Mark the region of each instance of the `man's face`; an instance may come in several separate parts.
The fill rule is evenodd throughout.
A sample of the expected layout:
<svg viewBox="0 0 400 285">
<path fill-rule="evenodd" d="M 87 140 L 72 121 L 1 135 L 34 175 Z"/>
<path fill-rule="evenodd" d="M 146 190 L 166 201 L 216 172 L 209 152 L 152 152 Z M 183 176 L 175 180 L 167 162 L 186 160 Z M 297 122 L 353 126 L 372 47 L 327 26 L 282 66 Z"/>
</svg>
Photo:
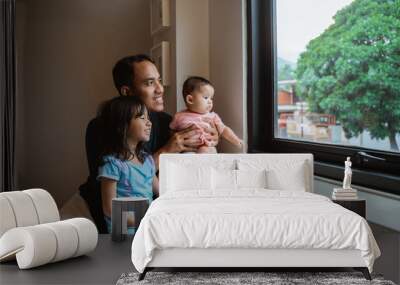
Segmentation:
<svg viewBox="0 0 400 285">
<path fill-rule="evenodd" d="M 142 61 L 134 64 L 134 74 L 135 79 L 133 83 L 134 89 L 132 95 L 136 95 L 139 96 L 149 111 L 160 112 L 164 110 L 164 99 L 163 101 L 164 90 L 160 76 L 156 66 L 152 63 L 148 61 Z"/>
</svg>

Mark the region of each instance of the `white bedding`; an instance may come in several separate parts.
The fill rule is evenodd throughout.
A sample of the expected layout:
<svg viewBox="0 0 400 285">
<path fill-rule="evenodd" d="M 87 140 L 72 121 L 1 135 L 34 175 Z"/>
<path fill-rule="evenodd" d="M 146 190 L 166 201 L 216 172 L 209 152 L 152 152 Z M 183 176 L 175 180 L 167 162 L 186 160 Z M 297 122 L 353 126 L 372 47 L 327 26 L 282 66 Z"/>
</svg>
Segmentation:
<svg viewBox="0 0 400 285">
<path fill-rule="evenodd" d="M 210 193 L 195 191 L 176 192 L 166 193 L 156 200 L 152 204 L 141 222 L 132 244 L 132 261 L 136 269 L 141 273 L 152 259 L 154 250 L 169 248 L 259 248 L 320 249 L 359 249 L 367 267 L 372 271 L 374 260 L 380 256 L 380 252 L 369 226 L 365 219 L 354 213 L 341 207 L 323 196 L 306 192 L 269 190 L 263 189 L 242 189 L 238 191 L 221 191 Z"/>
</svg>

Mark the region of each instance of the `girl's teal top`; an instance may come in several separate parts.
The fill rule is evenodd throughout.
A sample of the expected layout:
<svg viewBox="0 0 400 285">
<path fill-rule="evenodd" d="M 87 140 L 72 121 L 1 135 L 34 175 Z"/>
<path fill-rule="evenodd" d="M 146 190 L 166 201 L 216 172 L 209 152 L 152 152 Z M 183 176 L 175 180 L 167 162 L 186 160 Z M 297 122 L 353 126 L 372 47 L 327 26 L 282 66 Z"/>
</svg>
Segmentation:
<svg viewBox="0 0 400 285">
<path fill-rule="evenodd" d="M 117 181 L 116 197 L 140 197 L 147 198 L 151 204 L 153 197 L 152 184 L 156 171 L 154 161 L 151 155 L 146 155 L 143 164 L 139 164 L 128 161 L 124 161 L 114 156 L 110 155 L 103 157 L 104 164 L 99 167 L 99 173 L 96 179 L 105 178 Z M 109 233 L 111 233 L 111 218 L 107 216 L 104 216 Z M 136 229 L 132 227 L 128 227 L 128 234 L 134 234 Z"/>
</svg>

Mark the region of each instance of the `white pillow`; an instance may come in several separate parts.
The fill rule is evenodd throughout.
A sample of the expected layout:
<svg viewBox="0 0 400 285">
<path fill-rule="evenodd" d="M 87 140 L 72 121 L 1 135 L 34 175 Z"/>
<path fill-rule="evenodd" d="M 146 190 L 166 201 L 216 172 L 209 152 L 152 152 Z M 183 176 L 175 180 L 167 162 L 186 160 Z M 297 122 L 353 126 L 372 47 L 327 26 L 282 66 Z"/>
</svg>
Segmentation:
<svg viewBox="0 0 400 285">
<path fill-rule="evenodd" d="M 290 167 L 280 168 L 280 167 L 269 169 L 267 171 L 267 180 L 268 188 L 276 190 L 304 191 L 305 193 L 306 189 L 305 168 L 305 162 L 298 162 L 296 163 L 291 163 Z"/>
<path fill-rule="evenodd" d="M 211 167 L 203 166 L 185 165 L 173 163 L 169 163 L 167 167 L 168 167 L 168 171 L 167 184 L 168 191 L 180 191 L 200 189 L 212 190 L 212 171 Z"/>
<path fill-rule="evenodd" d="M 288 160 L 267 161 L 247 159 L 242 160 L 238 161 L 238 169 L 243 170 L 256 171 L 260 169 L 266 169 L 267 187 L 268 189 L 277 190 L 281 190 L 304 191 L 308 188 L 309 182 L 307 181 L 306 174 L 308 169 L 306 161 L 293 160 L 287 159 Z"/>
<path fill-rule="evenodd" d="M 267 182 L 267 172 L 264 168 L 263 170 L 236 170 L 237 182 L 237 187 L 240 188 L 266 188 L 268 187 Z"/>
<path fill-rule="evenodd" d="M 236 190 L 236 170 L 226 169 L 219 169 L 213 168 L 212 171 L 212 179 L 213 183 L 212 188 L 217 191 L 220 190 Z"/>
</svg>

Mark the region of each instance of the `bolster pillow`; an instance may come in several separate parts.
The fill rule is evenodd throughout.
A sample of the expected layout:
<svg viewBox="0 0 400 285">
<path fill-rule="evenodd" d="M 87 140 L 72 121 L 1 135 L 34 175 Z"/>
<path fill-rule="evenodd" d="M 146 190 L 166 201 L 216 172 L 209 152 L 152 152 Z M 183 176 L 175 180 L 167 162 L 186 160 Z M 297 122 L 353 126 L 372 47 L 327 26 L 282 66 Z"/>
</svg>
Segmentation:
<svg viewBox="0 0 400 285">
<path fill-rule="evenodd" d="M 68 220 L 31 226 L 9 229 L 0 239 L 0 261 L 8 260 L 16 257 L 18 265 L 20 269 L 26 269 L 61 260 L 82 255 L 91 251 L 96 247 L 98 239 L 98 234 L 96 226 L 90 220 L 83 218 L 75 218 Z"/>
</svg>

